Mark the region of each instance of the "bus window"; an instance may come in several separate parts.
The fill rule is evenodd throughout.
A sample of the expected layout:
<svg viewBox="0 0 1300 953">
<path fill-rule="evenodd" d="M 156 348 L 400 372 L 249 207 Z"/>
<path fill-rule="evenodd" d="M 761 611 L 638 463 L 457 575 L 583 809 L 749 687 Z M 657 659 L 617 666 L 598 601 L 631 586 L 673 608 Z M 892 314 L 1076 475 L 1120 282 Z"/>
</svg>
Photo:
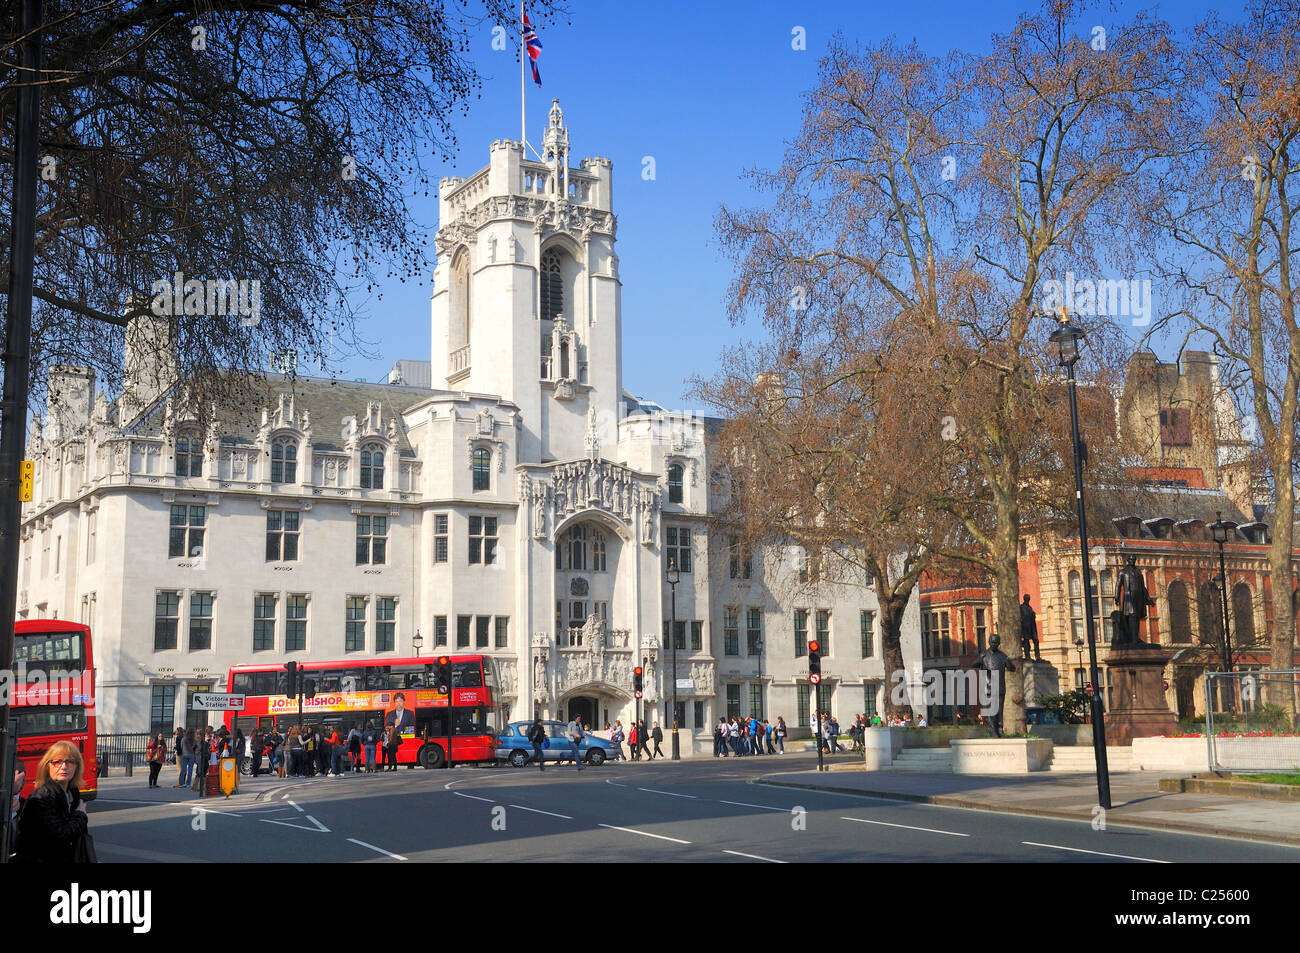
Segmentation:
<svg viewBox="0 0 1300 953">
<path fill-rule="evenodd" d="M 253 677 L 251 673 L 236 673 L 231 680 L 231 692 L 237 694 L 254 694 L 252 689 L 253 681 Z"/>
<path fill-rule="evenodd" d="M 454 720 L 455 732 L 456 736 L 469 735 L 492 734 L 493 730 L 487 716 L 487 709 L 483 707 L 454 708 Z"/>
<path fill-rule="evenodd" d="M 390 690 L 425 688 L 425 666 L 419 665 L 391 666 L 388 686 Z"/>
<path fill-rule="evenodd" d="M 365 691 L 384 691 L 389 690 L 388 680 L 390 675 L 389 666 L 373 666 L 364 669 L 365 677 Z M 359 684 L 357 690 L 362 690 Z"/>
<path fill-rule="evenodd" d="M 40 706 L 10 709 L 18 720 L 18 732 L 20 736 L 71 732 L 85 730 L 87 725 L 85 708 L 81 706 Z"/>
<path fill-rule="evenodd" d="M 316 684 L 317 691 L 321 693 L 338 693 L 341 689 L 341 681 L 345 671 L 339 669 L 323 670 L 316 674 L 317 681 Z"/>
<path fill-rule="evenodd" d="M 262 696 L 268 696 L 277 693 L 276 688 L 276 677 L 277 673 L 273 671 L 267 672 L 258 672 L 252 674 L 252 689 L 251 694 Z"/>
<path fill-rule="evenodd" d="M 421 709 L 417 711 L 416 737 L 443 738 L 447 736 L 447 713 L 446 709 L 438 710 Z"/>
<path fill-rule="evenodd" d="M 482 671 L 480 661 L 472 662 L 452 662 L 452 688 L 459 688 L 482 687 Z"/>
<path fill-rule="evenodd" d="M 14 649 L 15 666 L 25 663 L 29 678 L 35 671 L 43 671 L 48 679 L 51 669 L 59 669 L 67 671 L 79 671 L 84 668 L 84 638 L 82 632 L 66 632 L 60 633 L 32 632 L 15 634 Z"/>
</svg>

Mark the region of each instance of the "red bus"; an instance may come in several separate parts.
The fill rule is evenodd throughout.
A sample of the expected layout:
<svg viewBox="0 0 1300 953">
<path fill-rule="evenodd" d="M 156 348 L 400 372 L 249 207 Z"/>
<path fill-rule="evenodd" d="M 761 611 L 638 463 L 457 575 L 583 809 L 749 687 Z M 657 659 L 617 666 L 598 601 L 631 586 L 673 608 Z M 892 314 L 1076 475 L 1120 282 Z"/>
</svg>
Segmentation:
<svg viewBox="0 0 1300 953">
<path fill-rule="evenodd" d="M 398 752 L 398 763 L 437 768 L 445 766 L 449 747 L 454 763 L 492 762 L 504 721 L 494 660 L 485 655 L 458 655 L 450 657 L 452 683 L 450 699 L 434 685 L 434 658 L 360 659 L 298 663 L 299 678 L 314 680 L 316 697 L 303 699 L 302 724 L 337 731 L 342 739 L 355 724 L 364 729 L 368 720 L 381 727 L 389 713 L 395 711 L 397 692 L 403 693 L 403 705 L 412 713 Z M 297 699 L 286 695 L 287 674 L 283 664 L 242 664 L 229 669 L 227 692 L 246 696 L 246 706 L 239 712 L 226 712 L 225 722 L 228 729 L 241 728 L 248 738 L 254 729 L 275 727 L 282 733 L 299 721 Z"/>
<path fill-rule="evenodd" d="M 94 677 L 91 633 L 87 626 L 57 619 L 19 620 L 15 626 L 14 664 L 15 674 L 14 702 L 10 712 L 11 723 L 16 735 L 16 754 L 26 764 L 27 780 L 23 792 L 24 797 L 34 791 L 37 765 L 49 747 L 57 741 L 70 741 L 78 746 L 84 759 L 84 780 L 81 792 L 83 799 L 94 799 L 97 793 L 97 775 Z"/>
</svg>

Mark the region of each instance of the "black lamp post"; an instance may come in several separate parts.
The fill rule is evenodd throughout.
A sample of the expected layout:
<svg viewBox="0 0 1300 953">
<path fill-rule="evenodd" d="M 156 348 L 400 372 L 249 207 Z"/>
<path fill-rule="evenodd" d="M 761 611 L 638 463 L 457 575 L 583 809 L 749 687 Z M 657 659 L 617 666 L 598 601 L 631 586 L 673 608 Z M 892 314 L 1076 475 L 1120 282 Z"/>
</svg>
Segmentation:
<svg viewBox="0 0 1300 953">
<path fill-rule="evenodd" d="M 1103 711 L 1101 706 L 1100 689 L 1101 683 L 1097 662 L 1095 625 L 1092 611 L 1089 551 L 1083 487 L 1082 459 L 1085 452 L 1079 434 L 1076 391 L 1075 364 L 1079 358 L 1079 346 L 1085 335 L 1082 329 L 1070 323 L 1062 309 L 1059 328 L 1050 335 L 1050 341 L 1058 346 L 1061 366 L 1066 369 L 1071 423 L 1077 509 L 1080 539 L 1085 623 L 1090 663 L 1090 678 L 1093 688 L 1091 699 L 1091 712 L 1093 727 L 1093 742 L 1099 803 L 1104 810 L 1111 807 Z"/>
<path fill-rule="evenodd" d="M 1221 511 L 1216 511 L 1216 521 L 1209 525 L 1213 540 L 1217 543 L 1219 552 L 1221 601 L 1224 628 L 1221 659 L 1226 673 L 1233 669 L 1229 624 L 1229 616 L 1227 600 L 1227 580 L 1224 547 L 1229 535 L 1237 526 L 1236 522 L 1222 520 Z"/>
<path fill-rule="evenodd" d="M 672 760 L 676 761 L 680 760 L 680 750 L 678 728 L 677 679 L 677 660 L 675 602 L 675 588 L 680 580 L 680 573 L 676 565 L 675 559 L 670 557 L 667 570 L 666 578 L 671 590 L 671 613 L 670 636 L 672 643 L 672 675 L 673 683 L 672 706 Z"/>
<path fill-rule="evenodd" d="M 412 640 L 412 645 L 417 659 L 420 655 L 420 651 L 423 645 L 423 639 L 418 629 Z"/>
</svg>

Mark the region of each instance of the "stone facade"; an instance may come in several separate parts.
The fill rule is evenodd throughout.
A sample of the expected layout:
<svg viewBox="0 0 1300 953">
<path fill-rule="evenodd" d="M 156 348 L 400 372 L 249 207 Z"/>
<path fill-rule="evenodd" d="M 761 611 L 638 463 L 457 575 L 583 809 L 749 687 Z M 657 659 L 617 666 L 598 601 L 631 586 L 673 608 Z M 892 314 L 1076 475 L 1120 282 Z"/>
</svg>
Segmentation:
<svg viewBox="0 0 1300 953">
<path fill-rule="evenodd" d="M 663 410 L 622 390 L 621 313 L 611 162 L 598 157 L 570 166 L 567 132 L 557 103 L 550 112 L 541 163 L 526 158 L 520 142 L 493 142 L 486 170 L 441 182 L 429 363 L 402 361 L 390 379 L 433 385 L 371 384 L 267 375 L 259 415 L 246 422 L 232 408 L 204 426 L 188 413 L 184 384 L 153 373 L 154 387 L 134 379 L 140 359 L 127 367 L 129 397 L 110 401 L 83 369 L 63 368 L 52 378 L 48 419 L 34 421 L 29 456 L 37 461 L 36 499 L 24 507 L 20 616 L 86 620 L 96 637 L 102 731 L 139 731 L 202 718 L 186 711 L 187 692 L 222 686 L 228 666 L 246 662 L 411 656 L 417 632 L 426 653 L 480 651 L 496 656 L 510 720 L 583 714 L 594 726 L 633 718 L 632 668 L 646 668 L 645 717 L 669 725 L 674 641 L 685 754 L 709 751 L 711 724 L 727 712 L 806 722 L 807 665 L 796 644 L 819 632 L 828 645 L 822 703 L 849 718 L 889 684 L 874 621 L 878 603 L 866 582 L 803 584 L 797 556 L 778 546 L 741 557 L 716 525 L 717 420 Z M 904 626 L 904 658 L 920 661 L 915 602 Z M 675 592 L 665 580 L 670 557 L 682 572 Z"/>
</svg>

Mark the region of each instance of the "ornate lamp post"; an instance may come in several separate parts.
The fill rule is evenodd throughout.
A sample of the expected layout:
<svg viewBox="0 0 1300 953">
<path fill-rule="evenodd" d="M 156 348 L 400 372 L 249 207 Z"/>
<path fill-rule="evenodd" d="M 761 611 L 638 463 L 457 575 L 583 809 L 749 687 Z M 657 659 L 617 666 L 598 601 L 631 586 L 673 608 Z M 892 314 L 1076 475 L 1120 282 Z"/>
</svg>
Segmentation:
<svg viewBox="0 0 1300 953">
<path fill-rule="evenodd" d="M 1224 628 L 1221 660 L 1224 665 L 1224 672 L 1231 671 L 1233 667 L 1229 623 L 1229 616 L 1227 600 L 1227 583 L 1224 547 L 1229 535 L 1237 526 L 1236 522 L 1222 520 L 1221 511 L 1216 511 L 1216 521 L 1209 525 L 1213 540 L 1217 543 L 1219 553 L 1221 601 Z"/>
<path fill-rule="evenodd" d="M 418 629 L 412 640 L 412 645 L 417 659 L 420 655 L 420 651 L 423 645 L 423 639 Z"/>
<path fill-rule="evenodd" d="M 675 559 L 670 558 L 666 575 L 667 581 L 670 586 L 671 596 L 671 613 L 670 636 L 672 643 L 672 675 L 673 683 L 672 706 L 672 760 L 677 761 L 680 757 L 677 692 L 677 660 L 675 602 L 675 588 L 680 580 L 680 573 L 676 565 Z"/>
<path fill-rule="evenodd" d="M 1089 551 L 1083 487 L 1082 459 L 1085 452 L 1079 434 L 1076 388 L 1075 365 L 1079 357 L 1079 347 L 1085 336 L 1085 331 L 1069 322 L 1063 307 L 1059 327 L 1048 339 L 1059 348 L 1059 364 L 1066 369 L 1070 412 L 1078 523 L 1080 539 L 1085 625 L 1089 652 L 1090 680 L 1094 687 L 1091 697 L 1091 712 L 1093 727 L 1093 741 L 1099 804 L 1104 809 L 1111 808 L 1104 720 L 1100 694 L 1101 682 L 1097 663 L 1095 623 L 1092 611 Z"/>
</svg>

